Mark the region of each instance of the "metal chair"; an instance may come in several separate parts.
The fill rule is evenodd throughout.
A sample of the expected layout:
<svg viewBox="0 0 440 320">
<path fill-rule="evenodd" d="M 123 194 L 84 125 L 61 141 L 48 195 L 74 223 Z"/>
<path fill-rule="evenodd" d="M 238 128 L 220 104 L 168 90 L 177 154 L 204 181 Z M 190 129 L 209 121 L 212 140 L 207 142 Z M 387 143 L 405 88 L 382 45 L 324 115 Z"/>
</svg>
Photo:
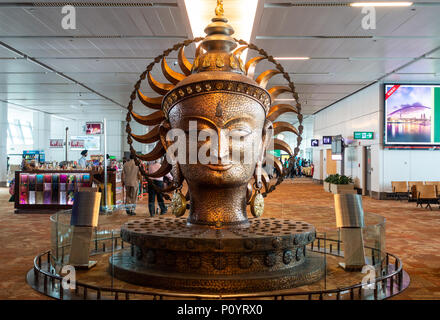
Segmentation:
<svg viewBox="0 0 440 320">
<path fill-rule="evenodd" d="M 392 181 L 391 184 L 392 184 L 393 196 L 399 200 L 401 200 L 402 195 L 403 196 L 407 199 L 409 196 L 408 190 L 408 186 L 407 181 Z"/>
<path fill-rule="evenodd" d="M 437 189 L 436 185 L 423 185 L 417 187 L 417 193 L 418 191 L 417 200 L 417 206 L 419 206 L 424 207 L 421 205 L 426 204 L 426 208 L 430 208 L 431 211 L 432 209 L 431 204 L 438 204 L 440 209 L 440 203 L 438 198 Z"/>
</svg>

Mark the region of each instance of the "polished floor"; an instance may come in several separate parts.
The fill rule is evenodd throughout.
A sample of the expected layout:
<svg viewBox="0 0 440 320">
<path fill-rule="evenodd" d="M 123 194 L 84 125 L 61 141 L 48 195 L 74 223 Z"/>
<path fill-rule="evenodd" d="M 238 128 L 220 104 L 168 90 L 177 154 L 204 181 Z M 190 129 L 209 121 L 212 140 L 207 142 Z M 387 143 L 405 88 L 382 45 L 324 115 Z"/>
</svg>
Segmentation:
<svg viewBox="0 0 440 320">
<path fill-rule="evenodd" d="M 364 196 L 363 201 L 365 211 L 381 215 L 386 218 L 386 250 L 400 257 L 403 261 L 405 269 L 411 277 L 410 287 L 395 299 L 440 299 L 440 210 L 437 206 L 431 211 L 418 207 L 413 203 L 390 200 L 384 201 L 375 200 Z M 7 189 L 1 188 L 0 196 L 0 299 L 48 299 L 31 289 L 25 282 L 25 275 L 32 266 L 34 256 L 50 248 L 50 226 L 49 221 L 50 213 L 26 213 L 14 214 L 13 204 L 8 202 L 9 196 Z M 306 221 L 315 225 L 318 231 L 322 232 L 333 230 L 335 225 L 333 198 L 332 194 L 324 192 L 322 186 L 314 184 L 308 179 L 298 179 L 293 182 L 287 182 L 266 198 L 267 211 L 266 216 L 279 217 Z M 137 210 L 137 217 L 146 216 L 146 207 L 142 200 Z"/>
</svg>

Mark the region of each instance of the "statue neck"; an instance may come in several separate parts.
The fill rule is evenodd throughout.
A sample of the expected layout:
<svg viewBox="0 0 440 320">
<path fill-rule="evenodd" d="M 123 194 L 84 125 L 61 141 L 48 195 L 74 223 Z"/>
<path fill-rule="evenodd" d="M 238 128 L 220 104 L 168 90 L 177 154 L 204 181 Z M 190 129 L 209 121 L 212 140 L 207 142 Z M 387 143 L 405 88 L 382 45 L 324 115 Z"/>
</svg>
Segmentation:
<svg viewBox="0 0 440 320">
<path fill-rule="evenodd" d="M 189 224 L 208 225 L 213 227 L 244 226 L 248 225 L 248 221 L 246 211 L 246 196 L 247 186 L 245 185 L 237 187 L 226 187 L 216 188 L 204 186 L 193 186 L 189 186 L 191 199 L 190 202 L 190 214 L 188 220 Z"/>
</svg>

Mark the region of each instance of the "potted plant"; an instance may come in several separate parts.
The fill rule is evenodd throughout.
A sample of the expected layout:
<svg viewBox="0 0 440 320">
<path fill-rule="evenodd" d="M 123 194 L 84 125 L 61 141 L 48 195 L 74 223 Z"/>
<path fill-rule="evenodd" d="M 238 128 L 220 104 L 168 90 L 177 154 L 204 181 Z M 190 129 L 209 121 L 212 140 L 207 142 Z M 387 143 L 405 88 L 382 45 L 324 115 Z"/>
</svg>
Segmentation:
<svg viewBox="0 0 440 320">
<path fill-rule="evenodd" d="M 324 185 L 325 190 L 327 190 L 335 194 L 340 193 L 348 192 L 352 193 L 354 189 L 354 186 L 352 178 L 344 175 L 334 174 L 329 176 L 325 179 L 325 183 L 329 184 L 328 185 L 328 189 L 326 189 L 326 185 Z"/>
</svg>

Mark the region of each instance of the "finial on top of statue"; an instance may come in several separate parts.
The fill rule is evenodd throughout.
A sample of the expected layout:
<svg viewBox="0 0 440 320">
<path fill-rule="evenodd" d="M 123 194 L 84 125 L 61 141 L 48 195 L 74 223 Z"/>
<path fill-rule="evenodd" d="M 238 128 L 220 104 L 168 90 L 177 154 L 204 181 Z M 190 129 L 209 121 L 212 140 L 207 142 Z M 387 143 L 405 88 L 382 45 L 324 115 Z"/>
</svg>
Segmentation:
<svg viewBox="0 0 440 320">
<path fill-rule="evenodd" d="M 224 13 L 223 4 L 223 0 L 217 0 L 217 5 L 215 11 L 216 16 L 219 17 L 223 17 Z"/>
</svg>

